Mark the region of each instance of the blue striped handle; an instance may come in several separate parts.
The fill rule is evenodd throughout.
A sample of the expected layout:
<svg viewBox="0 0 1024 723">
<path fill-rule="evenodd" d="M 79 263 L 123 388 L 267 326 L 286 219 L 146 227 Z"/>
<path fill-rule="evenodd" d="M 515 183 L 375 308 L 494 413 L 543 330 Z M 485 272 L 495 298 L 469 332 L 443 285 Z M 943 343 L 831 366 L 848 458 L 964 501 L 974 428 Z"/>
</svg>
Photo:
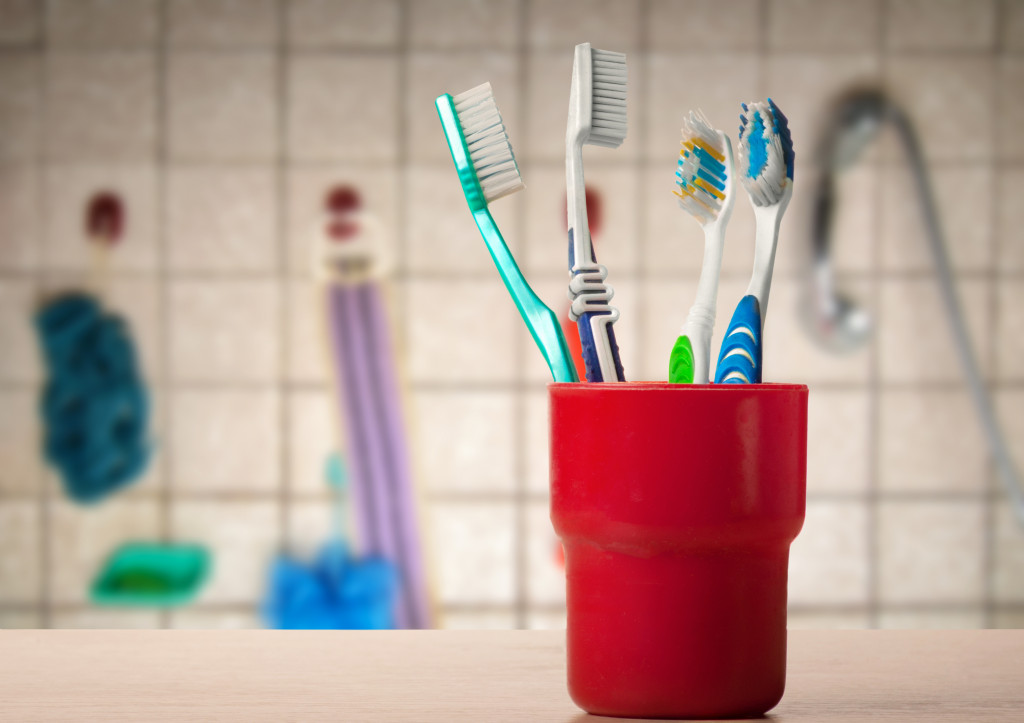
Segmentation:
<svg viewBox="0 0 1024 723">
<path fill-rule="evenodd" d="M 751 294 L 742 298 L 734 312 L 721 346 L 716 371 L 715 384 L 730 383 L 734 384 L 751 383 L 760 383 L 762 376 L 762 347 L 761 316 L 757 298 Z"/>
<path fill-rule="evenodd" d="M 592 320 L 597 317 L 608 316 L 608 312 L 588 312 L 577 318 L 577 323 L 586 371 L 586 378 L 588 382 L 616 381 L 624 381 L 624 372 L 621 363 L 613 326 L 609 324 L 604 327 L 607 333 L 608 344 L 615 362 L 617 379 L 607 381 L 603 378 L 597 346 L 593 331 Z"/>
</svg>

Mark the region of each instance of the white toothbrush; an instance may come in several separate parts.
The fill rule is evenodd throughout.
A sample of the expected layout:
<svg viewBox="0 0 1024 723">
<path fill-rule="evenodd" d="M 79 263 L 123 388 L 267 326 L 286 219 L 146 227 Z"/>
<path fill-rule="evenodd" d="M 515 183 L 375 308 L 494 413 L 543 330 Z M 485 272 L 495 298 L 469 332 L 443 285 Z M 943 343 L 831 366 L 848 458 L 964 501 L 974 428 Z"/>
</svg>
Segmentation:
<svg viewBox="0 0 1024 723">
<path fill-rule="evenodd" d="M 582 147 L 587 144 L 617 149 L 625 139 L 627 130 L 626 101 L 627 72 L 625 54 L 593 49 L 588 42 L 576 46 L 572 79 L 566 139 L 567 215 L 569 229 L 570 319 L 577 322 L 586 370 L 587 382 L 625 381 L 612 325 L 619 317 L 619 310 L 609 305 L 615 290 L 606 284 L 607 268 L 597 263 L 590 237 L 586 207 Z"/>
<path fill-rule="evenodd" d="M 712 127 L 703 113 L 691 111 L 682 128 L 682 147 L 677 165 L 675 194 L 681 208 L 691 214 L 702 226 L 705 236 L 704 258 L 695 302 L 689 312 L 682 334 L 677 340 L 670 357 L 669 382 L 705 384 L 709 382 L 710 351 L 711 337 L 715 319 L 717 293 L 726 229 L 735 199 L 734 167 L 731 143 L 727 135 Z"/>
<path fill-rule="evenodd" d="M 746 294 L 736 308 L 721 347 L 716 372 L 716 383 L 760 383 L 762 378 L 762 339 L 781 219 L 792 196 L 794 161 L 793 145 L 786 118 L 770 98 L 765 102 L 744 103 L 739 136 L 738 174 L 754 207 L 756 227 L 754 268 Z"/>
</svg>

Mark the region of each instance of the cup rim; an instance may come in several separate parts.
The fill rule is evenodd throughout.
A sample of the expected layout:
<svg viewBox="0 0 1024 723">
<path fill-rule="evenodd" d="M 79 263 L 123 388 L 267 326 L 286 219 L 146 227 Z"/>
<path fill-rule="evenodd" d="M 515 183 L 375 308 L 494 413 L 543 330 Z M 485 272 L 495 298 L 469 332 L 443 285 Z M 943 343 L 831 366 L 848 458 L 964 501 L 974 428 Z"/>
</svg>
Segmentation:
<svg viewBox="0 0 1024 723">
<path fill-rule="evenodd" d="M 633 381 L 629 382 L 551 382 L 546 385 L 551 392 L 577 390 L 584 392 L 600 392 L 616 393 L 644 391 L 663 391 L 677 393 L 709 392 L 720 393 L 756 392 L 767 393 L 795 392 L 808 391 L 809 387 L 805 384 L 785 383 L 737 384 L 679 384 L 666 381 Z"/>
</svg>

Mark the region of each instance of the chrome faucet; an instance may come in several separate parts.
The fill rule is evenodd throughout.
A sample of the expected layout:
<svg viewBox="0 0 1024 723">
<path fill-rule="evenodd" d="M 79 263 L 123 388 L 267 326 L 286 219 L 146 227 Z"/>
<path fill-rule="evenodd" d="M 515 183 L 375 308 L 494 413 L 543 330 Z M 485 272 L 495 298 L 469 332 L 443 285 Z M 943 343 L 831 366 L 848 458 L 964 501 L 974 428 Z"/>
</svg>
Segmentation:
<svg viewBox="0 0 1024 723">
<path fill-rule="evenodd" d="M 906 113 L 885 94 L 875 89 L 860 89 L 842 96 L 835 105 L 817 148 L 822 167 L 812 210 L 812 263 L 807 303 L 801 305 L 803 319 L 811 336 L 825 348 L 840 352 L 854 349 L 868 341 L 871 330 L 870 314 L 838 289 L 832 264 L 832 239 L 834 210 L 837 203 L 836 180 L 841 173 L 852 166 L 885 125 L 894 128 L 910 165 L 944 306 L 968 388 L 1000 477 L 1019 521 L 1024 525 L 1024 491 L 977 363 L 955 287 L 946 244 L 918 137 Z"/>
</svg>

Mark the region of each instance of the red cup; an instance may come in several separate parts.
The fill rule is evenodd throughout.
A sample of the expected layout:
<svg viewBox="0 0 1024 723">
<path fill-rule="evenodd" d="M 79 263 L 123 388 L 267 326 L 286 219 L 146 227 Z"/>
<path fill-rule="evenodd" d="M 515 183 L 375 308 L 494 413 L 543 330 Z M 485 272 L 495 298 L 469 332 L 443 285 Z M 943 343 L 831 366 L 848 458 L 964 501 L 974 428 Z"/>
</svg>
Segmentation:
<svg viewBox="0 0 1024 723">
<path fill-rule="evenodd" d="M 779 703 L 785 688 L 788 549 L 802 526 L 805 509 L 807 387 L 802 385 L 680 385 L 661 383 L 550 384 L 551 464 L 551 518 L 566 551 L 568 686 L 572 701 L 591 714 L 633 717 L 715 718 L 759 716 Z"/>
</svg>

